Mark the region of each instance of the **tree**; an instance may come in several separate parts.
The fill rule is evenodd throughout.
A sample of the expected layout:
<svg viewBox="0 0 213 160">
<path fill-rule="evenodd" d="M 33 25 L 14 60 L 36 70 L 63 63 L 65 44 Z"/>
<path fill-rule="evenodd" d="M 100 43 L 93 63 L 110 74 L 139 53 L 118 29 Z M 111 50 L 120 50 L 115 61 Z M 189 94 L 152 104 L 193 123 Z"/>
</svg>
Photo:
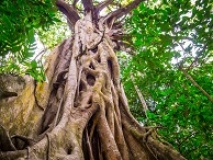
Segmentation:
<svg viewBox="0 0 213 160">
<path fill-rule="evenodd" d="M 129 19 L 127 26 L 130 32 L 130 40 L 132 37 L 132 46 L 138 46 L 134 56 L 129 57 L 122 74 L 124 87 L 127 92 L 127 96 L 134 116 L 146 125 L 163 126 L 158 131 L 160 136 L 167 137 L 167 141 L 173 145 L 176 149 L 188 159 L 209 159 L 213 156 L 212 151 L 213 142 L 212 109 L 212 100 L 213 94 L 212 79 L 213 71 L 212 62 L 213 52 L 212 38 L 213 30 L 212 26 L 213 22 L 211 17 L 213 9 L 211 1 L 170 1 L 165 0 L 156 2 L 146 4 L 142 3 L 134 12 L 132 18 Z M 133 82 L 137 85 L 145 100 L 149 109 L 146 113 L 148 118 L 146 118 L 140 101 L 137 100 L 139 96 L 134 88 Z M 130 77 L 132 73 L 134 76 L 134 82 Z"/>
<path fill-rule="evenodd" d="M 100 16 L 100 12 L 108 6 L 114 5 L 112 0 L 109 0 L 96 4 L 89 0 L 82 0 L 82 8 L 78 8 L 75 0 L 72 5 L 61 0 L 57 0 L 56 4 L 59 10 L 67 16 L 67 20 L 71 30 L 73 31 L 73 36 L 64 41 L 54 49 L 53 53 L 47 58 L 48 63 L 45 70 L 48 81 L 47 83 L 34 83 L 28 76 L 21 78 L 8 77 L 10 81 L 14 81 L 16 91 L 21 91 L 16 98 L 12 91 L 8 91 L 10 97 L 1 102 L 1 118 L 2 120 L 0 128 L 0 159 L 20 159 L 25 157 L 29 159 L 118 159 L 186 159 L 167 143 L 159 139 L 156 133 L 156 127 L 144 127 L 139 124 L 130 113 L 125 95 L 120 79 L 119 65 L 114 50 L 119 49 L 122 44 L 120 34 L 122 30 L 122 24 L 119 20 L 140 4 L 142 0 L 136 0 L 109 13 L 105 16 Z M 3 78 L 5 86 L 1 88 L 9 87 L 8 78 Z M 80 9 L 83 9 L 83 18 L 80 18 Z"/>
</svg>

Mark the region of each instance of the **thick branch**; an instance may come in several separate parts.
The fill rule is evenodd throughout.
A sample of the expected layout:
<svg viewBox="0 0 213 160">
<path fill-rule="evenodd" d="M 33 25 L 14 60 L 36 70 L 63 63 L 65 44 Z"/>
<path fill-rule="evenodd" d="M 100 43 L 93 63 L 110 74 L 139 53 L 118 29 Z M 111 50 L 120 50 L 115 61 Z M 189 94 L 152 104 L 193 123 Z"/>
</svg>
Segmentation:
<svg viewBox="0 0 213 160">
<path fill-rule="evenodd" d="M 105 19 L 109 19 L 114 18 L 118 19 L 127 14 L 137 7 L 141 2 L 145 1 L 147 0 L 135 0 L 129 4 L 128 5 L 113 12 L 109 13 L 106 17 L 108 17 Z"/>
<path fill-rule="evenodd" d="M 56 3 L 57 6 L 60 11 L 67 16 L 68 23 L 70 24 L 72 28 L 73 28 L 75 24 L 80 18 L 77 12 L 72 5 L 70 5 L 62 0 L 57 0 Z"/>
<path fill-rule="evenodd" d="M 94 7 L 93 4 L 92 0 L 82 0 L 83 5 L 86 12 L 88 11 L 92 11 Z"/>
</svg>

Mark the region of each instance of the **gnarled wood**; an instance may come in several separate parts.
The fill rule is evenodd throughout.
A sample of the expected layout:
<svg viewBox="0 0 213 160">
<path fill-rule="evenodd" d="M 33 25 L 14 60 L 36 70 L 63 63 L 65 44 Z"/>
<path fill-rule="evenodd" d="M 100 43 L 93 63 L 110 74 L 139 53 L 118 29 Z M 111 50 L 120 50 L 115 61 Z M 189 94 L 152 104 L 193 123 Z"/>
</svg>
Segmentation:
<svg viewBox="0 0 213 160">
<path fill-rule="evenodd" d="M 67 20 L 69 25 L 72 31 L 73 30 L 74 32 L 74 28 L 73 27 L 75 24 L 80 18 L 80 17 L 77 12 L 75 8 L 71 5 L 70 5 L 62 0 L 57 0 L 56 3 L 56 4 L 58 8 L 63 14 L 67 16 Z"/>
<path fill-rule="evenodd" d="M 134 119 L 129 110 L 128 105 L 119 76 L 119 65 L 115 54 L 113 50 L 113 44 L 106 32 L 110 30 L 107 24 L 103 24 L 100 19 L 98 26 L 92 23 L 92 17 L 89 12 L 84 18 L 76 22 L 75 29 L 75 36 L 65 41 L 59 46 L 55 50 L 54 54 L 49 58 L 50 62 L 46 69 L 49 83 L 39 86 L 35 89 L 37 101 L 40 102 L 45 95 L 46 103 L 41 103 L 46 110 L 37 112 L 35 100 L 31 107 L 30 117 L 33 130 L 27 130 L 26 133 L 19 130 L 19 132 L 13 131 L 15 140 L 23 140 L 19 143 L 11 142 L 11 135 L 2 127 L 5 136 L 12 144 L 5 149 L 0 146 L 0 159 L 4 158 L 13 159 L 28 157 L 28 159 L 57 159 L 82 160 L 84 159 L 107 160 L 155 159 L 184 160 L 182 156 L 172 148 L 158 141 L 153 131 L 148 128 L 144 128 Z M 50 92 L 45 92 L 42 88 L 50 89 Z M 28 99 L 27 95 L 18 98 Z M 23 112 L 30 110 L 26 106 Z M 2 126 L 6 125 L 3 120 Z M 24 89 L 21 94 L 25 91 Z"/>
</svg>

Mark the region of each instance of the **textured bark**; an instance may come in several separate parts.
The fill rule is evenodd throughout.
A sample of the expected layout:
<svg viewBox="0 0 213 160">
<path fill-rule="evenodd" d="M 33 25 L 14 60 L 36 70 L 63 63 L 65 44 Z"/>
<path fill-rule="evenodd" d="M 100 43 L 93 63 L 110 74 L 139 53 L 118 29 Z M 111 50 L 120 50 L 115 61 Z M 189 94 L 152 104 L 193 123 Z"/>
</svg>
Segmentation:
<svg viewBox="0 0 213 160">
<path fill-rule="evenodd" d="M 183 160 L 184 158 L 170 146 L 168 146 L 157 139 L 155 130 L 143 127 L 134 119 L 129 110 L 127 100 L 120 81 L 119 74 L 120 74 L 118 62 L 115 54 L 113 50 L 113 44 L 108 33 L 110 29 L 107 24 L 103 24 L 101 20 L 96 24 L 92 23 L 91 14 L 88 13 L 84 18 L 76 22 L 75 27 L 75 33 L 73 37 L 66 40 L 54 50 L 52 55 L 47 59 L 46 72 L 49 83 L 38 84 L 34 85 L 31 80 L 27 81 L 26 85 L 34 88 L 25 88 L 18 96 L 15 100 L 11 98 L 9 108 L 13 109 L 18 108 L 16 113 L 25 114 L 25 118 L 18 117 L 13 123 L 5 117 L 1 117 L 0 139 L 5 139 L 9 142 L 6 148 L 4 144 L 0 145 L 0 159 L 12 159 L 25 158 L 35 160 L 41 159 L 52 160 L 60 159 L 79 160 L 87 159 L 90 160 L 109 160 L 154 159 Z M 0 108 L 4 108 L 0 114 L 2 116 L 6 111 L 7 100 L 0 103 Z M 14 107 L 15 102 L 20 102 L 23 100 L 27 101 Z M 22 122 L 22 127 L 17 128 Z M 32 94 L 24 94 L 24 92 Z M 23 127 L 28 128 L 23 130 Z"/>
</svg>

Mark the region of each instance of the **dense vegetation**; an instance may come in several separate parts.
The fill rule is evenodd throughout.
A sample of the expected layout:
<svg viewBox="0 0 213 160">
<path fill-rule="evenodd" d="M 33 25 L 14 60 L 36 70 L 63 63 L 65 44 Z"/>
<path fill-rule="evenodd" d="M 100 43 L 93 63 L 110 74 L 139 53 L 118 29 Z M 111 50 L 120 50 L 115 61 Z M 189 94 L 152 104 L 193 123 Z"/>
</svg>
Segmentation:
<svg viewBox="0 0 213 160">
<path fill-rule="evenodd" d="M 36 37 L 47 37 L 45 33 L 49 30 L 51 25 L 56 24 L 56 22 L 60 24 L 60 20 L 58 20 L 57 15 L 57 10 L 54 4 L 54 0 L 46 0 L 42 1 L 38 0 L 33 1 L 24 0 L 14 1 L 2 0 L 0 3 L 0 49 L 0 72 L 7 73 L 26 73 L 31 75 L 38 80 L 44 79 L 43 71 L 43 67 L 40 60 L 36 62 L 36 58 L 34 54 L 36 49 Z"/>
<path fill-rule="evenodd" d="M 131 48 L 131 53 L 129 50 L 118 53 L 122 71 L 122 78 L 126 93 L 128 97 L 132 112 L 138 120 L 145 125 L 159 126 L 158 133 L 174 146 L 188 159 L 210 159 L 213 155 L 213 128 L 212 124 L 213 118 L 213 112 L 212 108 L 213 100 L 213 42 L 213 22 L 212 18 L 213 12 L 213 5 L 210 0 L 200 1 L 175 1 L 161 0 L 142 3 L 126 21 L 125 25 L 127 31 L 125 41 L 127 45 Z M 41 59 L 37 60 L 32 58 L 35 51 L 35 35 L 39 37 L 45 46 L 53 46 L 63 37 L 59 33 L 55 34 L 59 27 L 63 24 L 58 18 L 55 7 L 52 0 L 38 0 L 32 1 L 20 0 L 15 2 L 4 0 L 0 2 L 0 72 L 21 73 L 26 73 L 31 75 L 38 80 L 44 79 L 43 69 Z M 141 101 L 138 95 L 142 95 L 145 100 L 147 107 Z M 54 34 L 61 36 L 55 38 Z"/>
<path fill-rule="evenodd" d="M 160 3 L 155 3 L 141 4 L 128 21 L 127 27 L 132 38 L 132 45 L 136 50 L 130 61 L 128 56 L 128 61 L 121 62 L 129 67 L 123 69 L 123 77 L 125 89 L 126 89 L 132 111 L 137 118 L 146 125 L 159 126 L 159 134 L 164 137 L 172 144 L 188 159 L 211 159 L 213 156 L 213 127 L 212 123 L 213 119 L 212 115 L 213 113 L 212 107 L 213 103 L 213 51 L 213 22 L 212 18 L 213 10 L 213 6 L 211 2 L 207 0 L 205 1 L 163 1 Z M 137 85 L 146 102 L 148 109 L 144 112 L 144 107 L 139 99 L 136 91 L 133 85 Z M 132 73 L 134 77 L 130 78 Z"/>
</svg>

